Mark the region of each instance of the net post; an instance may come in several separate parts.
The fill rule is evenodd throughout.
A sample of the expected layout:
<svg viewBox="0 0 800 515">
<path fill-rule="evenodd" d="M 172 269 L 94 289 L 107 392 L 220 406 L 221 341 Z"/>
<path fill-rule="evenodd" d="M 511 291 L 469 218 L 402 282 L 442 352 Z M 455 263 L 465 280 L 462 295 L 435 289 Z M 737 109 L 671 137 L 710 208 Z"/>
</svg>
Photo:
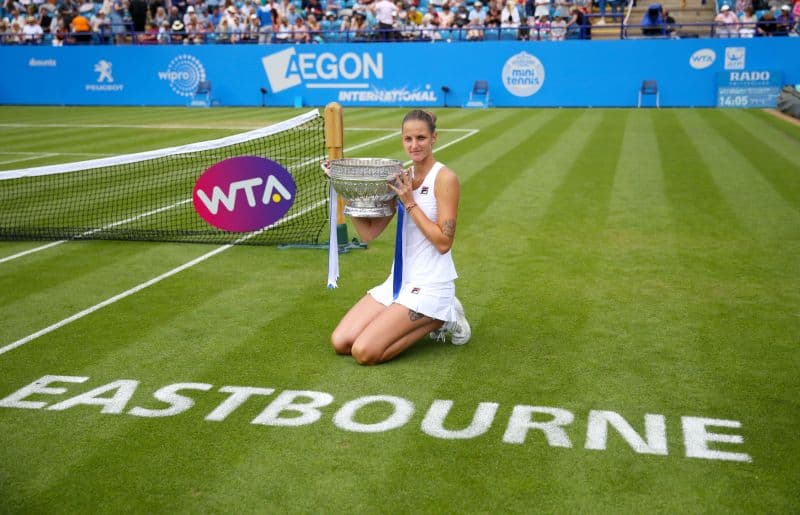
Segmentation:
<svg viewBox="0 0 800 515">
<path fill-rule="evenodd" d="M 326 105 L 324 112 L 325 122 L 325 142 L 328 153 L 328 158 L 332 160 L 344 158 L 344 154 L 343 150 L 344 142 L 343 110 L 341 105 L 336 102 L 331 102 Z M 354 242 L 349 242 L 346 220 L 344 214 L 344 200 L 339 196 L 337 206 L 337 236 L 340 246 L 344 246 L 344 252 L 350 248 L 366 248 L 365 244 L 359 242 L 354 238 Z"/>
</svg>

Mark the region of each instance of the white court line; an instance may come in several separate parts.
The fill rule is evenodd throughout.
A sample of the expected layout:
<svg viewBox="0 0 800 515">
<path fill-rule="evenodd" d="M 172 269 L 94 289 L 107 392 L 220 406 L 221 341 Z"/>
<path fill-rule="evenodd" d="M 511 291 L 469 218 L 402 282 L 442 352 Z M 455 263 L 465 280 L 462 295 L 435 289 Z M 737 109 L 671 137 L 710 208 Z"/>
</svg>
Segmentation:
<svg viewBox="0 0 800 515">
<path fill-rule="evenodd" d="M 327 203 L 327 199 L 316 203 L 301 211 L 257 231 L 251 232 L 229 244 L 225 244 L 194 259 L 156 277 L 118 294 L 58 322 L 5 346 L 0 348 L 0 355 L 17 348 L 37 338 L 67 325 L 107 306 L 125 298 L 178 273 L 194 266 L 238 244 L 245 242 L 263 232 L 283 224 Z"/>
<path fill-rule="evenodd" d="M 0 165 L 13 163 L 22 161 L 33 160 L 42 158 L 46 158 L 53 157 L 59 155 L 58 153 L 38 153 L 36 154 L 27 156 L 8 160 L 0 161 Z M 20 154 L 18 153 L 10 153 L 13 154 Z"/>
<path fill-rule="evenodd" d="M 58 152 L 50 153 L 27 151 L 6 151 L 0 150 L 0 155 L 14 155 L 37 156 L 47 155 L 48 156 L 110 156 L 114 154 L 103 153 L 83 152 Z"/>
<path fill-rule="evenodd" d="M 279 221 L 265 228 L 247 235 L 237 240 L 232 244 L 223 245 L 167 272 L 90 307 L 38 331 L 0 348 L 0 355 L 20 347 L 42 336 L 54 331 L 146 288 L 182 271 L 192 267 L 232 247 L 253 237 L 262 232 L 292 219 L 327 202 L 326 199 L 301 212 Z M 376 143 L 389 138 L 398 136 L 401 132 L 396 130 L 394 133 L 347 148 L 348 152 Z M 316 158 L 307 161 L 300 166 L 309 164 L 320 159 Z M 477 132 L 475 131 L 449 144 L 454 143 Z"/>
<path fill-rule="evenodd" d="M 154 129 L 177 130 L 193 129 L 204 130 L 253 130 L 261 127 L 264 125 L 237 126 L 215 125 L 210 126 L 196 125 L 168 124 L 143 125 L 121 124 L 41 124 L 19 123 L 0 123 L 0 128 L 109 128 L 132 129 Z M 397 128 L 350 127 L 346 127 L 345 131 L 397 131 Z M 466 129 L 450 128 L 448 129 L 438 129 L 437 132 L 462 132 L 474 129 Z"/>
</svg>

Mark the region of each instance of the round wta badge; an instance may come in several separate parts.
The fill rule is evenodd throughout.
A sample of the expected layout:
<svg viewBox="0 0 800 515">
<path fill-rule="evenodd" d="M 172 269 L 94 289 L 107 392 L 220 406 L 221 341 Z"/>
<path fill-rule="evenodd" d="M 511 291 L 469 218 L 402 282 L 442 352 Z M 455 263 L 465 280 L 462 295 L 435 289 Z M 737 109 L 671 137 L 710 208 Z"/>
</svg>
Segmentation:
<svg viewBox="0 0 800 515">
<path fill-rule="evenodd" d="M 533 55 L 526 52 L 520 52 L 510 58 L 506 61 L 502 71 L 502 77 L 503 83 L 507 90 L 513 95 L 519 97 L 527 97 L 536 93 L 542 86 L 545 79 L 545 70 L 540 60 Z"/>
<path fill-rule="evenodd" d="M 198 215 L 209 224 L 220 229 L 233 232 L 248 232 L 262 229 L 278 221 L 290 210 L 295 198 L 296 186 L 290 173 L 277 162 L 262 157 L 244 156 L 226 159 L 210 167 L 198 178 L 193 191 L 193 204 Z"/>
</svg>

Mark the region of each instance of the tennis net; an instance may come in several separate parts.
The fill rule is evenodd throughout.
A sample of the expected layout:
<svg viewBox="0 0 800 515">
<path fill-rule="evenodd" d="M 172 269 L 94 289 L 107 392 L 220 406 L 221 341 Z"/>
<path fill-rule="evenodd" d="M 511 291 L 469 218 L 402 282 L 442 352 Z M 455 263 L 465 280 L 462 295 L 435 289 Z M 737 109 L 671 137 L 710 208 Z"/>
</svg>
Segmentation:
<svg viewBox="0 0 800 515">
<path fill-rule="evenodd" d="M 224 138 L 157 150 L 79 162 L 0 172 L 0 239 L 13 240 L 111 239 L 210 243 L 283 244 L 319 244 L 328 222 L 328 185 L 318 166 L 325 154 L 324 119 L 316 109 L 277 124 Z M 205 222 L 196 212 L 192 201 L 193 189 L 199 177 L 209 168 L 225 159 L 244 156 L 256 156 L 275 161 L 291 174 L 296 186 L 292 207 L 280 219 L 264 229 L 246 234 L 221 230 Z"/>
</svg>

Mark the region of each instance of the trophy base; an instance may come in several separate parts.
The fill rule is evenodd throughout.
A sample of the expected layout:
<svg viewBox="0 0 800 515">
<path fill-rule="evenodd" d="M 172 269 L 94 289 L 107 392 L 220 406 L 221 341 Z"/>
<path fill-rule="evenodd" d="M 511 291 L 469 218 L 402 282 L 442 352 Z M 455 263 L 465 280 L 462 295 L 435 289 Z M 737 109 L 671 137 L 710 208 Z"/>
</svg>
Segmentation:
<svg viewBox="0 0 800 515">
<path fill-rule="evenodd" d="M 357 200 L 355 201 L 346 201 L 344 209 L 344 214 L 349 216 L 356 217 L 374 218 L 390 216 L 394 213 L 394 211 L 390 202 L 382 201 L 373 201 Z"/>
</svg>

